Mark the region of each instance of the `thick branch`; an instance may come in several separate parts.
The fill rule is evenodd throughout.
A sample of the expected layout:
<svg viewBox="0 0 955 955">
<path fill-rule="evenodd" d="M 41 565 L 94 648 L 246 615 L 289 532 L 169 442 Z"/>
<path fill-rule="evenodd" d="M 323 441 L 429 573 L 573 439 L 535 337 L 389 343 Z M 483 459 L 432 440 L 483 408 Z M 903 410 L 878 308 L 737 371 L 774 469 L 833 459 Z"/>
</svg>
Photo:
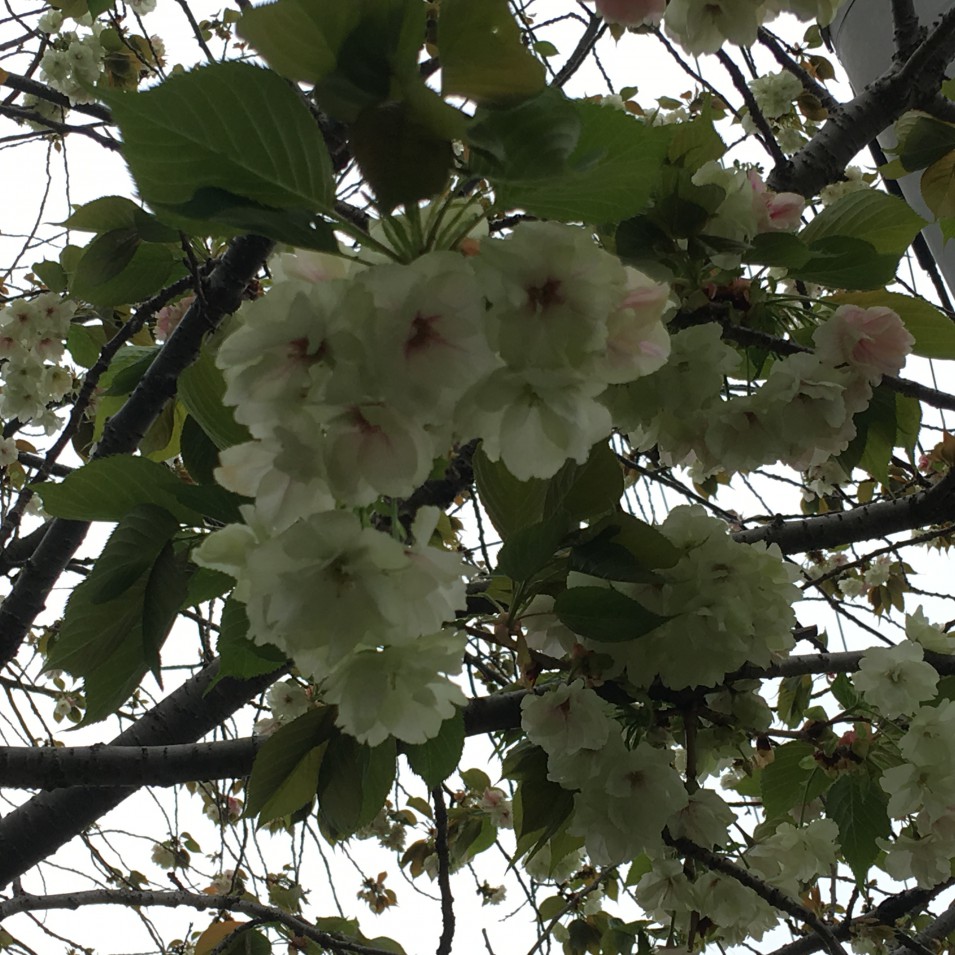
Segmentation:
<svg viewBox="0 0 955 955">
<path fill-rule="evenodd" d="M 785 555 L 832 548 L 868 539 L 874 536 L 885 536 L 932 524 L 941 524 L 955 520 L 955 469 L 943 477 L 934 487 L 899 499 L 860 506 L 845 512 L 836 512 L 812 518 L 783 520 L 733 534 L 735 541 L 746 543 L 764 542 L 777 544 Z"/>
<path fill-rule="evenodd" d="M 197 910 L 228 911 L 238 912 L 269 922 L 281 923 L 299 935 L 313 940 L 328 950 L 355 953 L 359 955 L 393 955 L 389 951 L 355 942 L 344 936 L 320 931 L 305 920 L 279 909 L 239 896 L 218 896 L 181 891 L 171 892 L 97 889 L 82 892 L 48 895 L 19 894 L 8 900 L 0 901 L 0 920 L 19 913 L 57 909 L 77 910 L 82 907 L 94 905 L 120 905 L 128 907 L 189 907 Z"/>
<path fill-rule="evenodd" d="M 103 787 L 79 786 L 38 795 L 0 819 L 0 886 L 5 885 L 44 859 L 136 791 L 136 786 Z M 284 670 L 245 681 L 225 678 L 210 689 L 218 670 L 218 663 L 214 662 L 184 684 L 112 741 L 112 745 L 144 747 L 193 742 L 209 733 L 242 706 L 269 686 Z"/>
<path fill-rule="evenodd" d="M 769 187 L 777 192 L 790 191 L 809 197 L 815 195 L 826 185 L 839 179 L 854 156 L 890 124 L 908 110 L 930 103 L 937 93 L 948 65 L 955 55 L 955 10 L 950 10 L 941 18 L 937 27 L 915 50 L 903 65 L 894 65 L 852 100 L 832 113 L 820 132 L 789 161 L 776 167 L 768 180 Z"/>
<path fill-rule="evenodd" d="M 197 298 L 122 408 L 110 419 L 92 458 L 133 452 L 166 403 L 175 393 L 179 374 L 197 358 L 205 333 L 216 328 L 224 318 L 238 307 L 244 290 L 273 247 L 272 241 L 259 236 L 242 236 L 234 240 L 210 276 L 202 295 Z M 39 546 L 17 578 L 9 594 L 0 607 L 0 666 L 12 660 L 59 577 L 86 536 L 89 523 L 57 519 L 51 525 Z"/>
</svg>

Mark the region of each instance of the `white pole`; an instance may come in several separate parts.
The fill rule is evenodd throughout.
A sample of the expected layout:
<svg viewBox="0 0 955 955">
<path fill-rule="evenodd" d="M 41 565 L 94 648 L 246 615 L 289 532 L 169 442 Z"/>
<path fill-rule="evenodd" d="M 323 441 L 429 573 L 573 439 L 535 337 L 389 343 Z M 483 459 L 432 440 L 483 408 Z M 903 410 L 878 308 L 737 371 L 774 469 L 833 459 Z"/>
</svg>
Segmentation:
<svg viewBox="0 0 955 955">
<path fill-rule="evenodd" d="M 889 0 L 847 0 L 837 13 L 830 27 L 830 38 L 834 49 L 848 76 L 854 90 L 859 92 L 891 66 L 895 49 L 893 20 Z M 955 292 L 955 245 L 951 240 L 945 241 L 937 225 L 929 225 L 922 232 L 950 291 Z M 929 220 L 934 219 L 921 197 L 920 185 L 921 171 L 899 179 L 899 185 L 906 200 L 913 209 Z M 937 19 L 955 5 L 955 0 L 915 0 L 915 8 L 922 25 L 930 28 Z M 895 130 L 891 126 L 878 137 L 880 145 L 889 152 L 896 143 Z"/>
</svg>

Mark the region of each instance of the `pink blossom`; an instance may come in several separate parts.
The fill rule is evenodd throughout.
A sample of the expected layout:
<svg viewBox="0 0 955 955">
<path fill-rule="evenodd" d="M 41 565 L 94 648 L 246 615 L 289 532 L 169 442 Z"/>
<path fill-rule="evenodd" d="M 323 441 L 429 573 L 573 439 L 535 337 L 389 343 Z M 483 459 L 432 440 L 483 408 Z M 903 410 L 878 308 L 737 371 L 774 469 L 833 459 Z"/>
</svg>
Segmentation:
<svg viewBox="0 0 955 955">
<path fill-rule="evenodd" d="M 758 172 L 752 170 L 747 174 L 753 191 L 753 206 L 756 217 L 758 232 L 793 231 L 800 225 L 801 216 L 805 207 L 804 197 L 794 193 L 777 193 L 768 189 Z"/>
<path fill-rule="evenodd" d="M 858 367 L 870 377 L 880 377 L 884 375 L 896 375 L 903 366 L 907 355 L 911 350 L 914 340 L 897 313 L 888 307 L 877 306 L 866 309 L 851 304 L 839 307 L 828 323 L 818 330 L 814 337 L 821 357 L 835 365 L 849 363 Z"/>
<path fill-rule="evenodd" d="M 607 22 L 624 26 L 657 25 L 661 22 L 666 6 L 666 0 L 596 0 L 596 12 Z"/>
<path fill-rule="evenodd" d="M 175 329 L 196 297 L 194 293 L 184 297 L 174 304 L 168 305 L 159 310 L 156 314 L 155 336 L 158 341 L 166 341 Z"/>
</svg>

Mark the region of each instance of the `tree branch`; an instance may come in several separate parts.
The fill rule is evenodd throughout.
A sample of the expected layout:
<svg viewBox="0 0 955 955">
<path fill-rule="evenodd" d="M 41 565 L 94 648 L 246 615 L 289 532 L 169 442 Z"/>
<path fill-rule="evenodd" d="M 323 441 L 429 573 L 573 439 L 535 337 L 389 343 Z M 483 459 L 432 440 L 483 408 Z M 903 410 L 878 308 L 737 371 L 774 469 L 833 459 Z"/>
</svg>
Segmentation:
<svg viewBox="0 0 955 955">
<path fill-rule="evenodd" d="M 203 296 L 198 296 L 122 408 L 109 420 L 92 456 L 96 459 L 111 455 L 132 453 L 165 404 L 175 393 L 179 374 L 197 358 L 205 333 L 215 329 L 225 317 L 237 308 L 247 284 L 257 272 L 273 247 L 272 241 L 259 236 L 247 235 L 234 239 L 207 281 Z M 39 546 L 17 578 L 9 594 L 0 606 L 0 667 L 13 658 L 61 574 L 84 539 L 89 527 L 87 522 L 55 519 Z"/>
<path fill-rule="evenodd" d="M 770 189 L 779 192 L 795 192 L 807 197 L 814 196 L 826 185 L 837 180 L 855 155 L 891 123 L 908 110 L 931 102 L 937 93 L 947 67 L 955 54 L 955 9 L 942 16 L 936 28 L 913 52 L 903 65 L 894 65 L 852 100 L 831 113 L 829 120 L 807 145 L 788 161 L 775 167 L 767 182 Z"/>
<path fill-rule="evenodd" d="M 827 549 L 864 540 L 876 535 L 884 536 L 931 524 L 940 524 L 955 520 L 955 470 L 951 470 L 933 487 L 896 500 L 863 505 L 846 512 L 836 512 L 816 517 L 801 519 L 779 520 L 760 527 L 738 532 L 732 536 L 740 543 L 754 543 L 760 541 L 777 544 L 784 554 L 803 553 L 807 551 Z"/>
<path fill-rule="evenodd" d="M 894 29 L 893 37 L 896 48 L 895 62 L 905 62 L 925 36 L 915 9 L 914 0 L 891 0 L 891 4 Z"/>
<path fill-rule="evenodd" d="M 76 910 L 90 905 L 122 905 L 128 907 L 189 907 L 197 910 L 232 911 L 284 925 L 299 935 L 312 939 L 325 948 L 333 951 L 350 952 L 360 955 L 394 955 L 390 951 L 352 941 L 345 936 L 320 931 L 305 920 L 277 908 L 240 896 L 225 896 L 201 894 L 184 891 L 166 892 L 105 889 L 96 889 L 81 892 L 50 895 L 19 894 L 0 902 L 0 920 L 22 912 L 43 911 L 54 909 Z"/>
<path fill-rule="evenodd" d="M 728 876 L 750 889 L 774 907 L 781 910 L 805 923 L 817 934 L 824 948 L 832 955 L 846 955 L 844 948 L 828 926 L 811 911 L 785 893 L 755 877 L 749 871 L 721 856 L 686 839 L 669 837 L 665 832 L 663 841 L 683 855 L 698 860 L 712 870 Z"/>
<path fill-rule="evenodd" d="M 18 92 L 28 94 L 58 106 L 91 116 L 108 123 L 112 123 L 112 115 L 108 108 L 100 104 L 72 104 L 69 97 L 46 85 L 28 77 L 10 73 L 4 73 L 0 79 L 0 86 L 5 86 Z"/>
<path fill-rule="evenodd" d="M 450 865 L 448 841 L 448 821 L 447 810 L 441 785 L 437 785 L 431 792 L 434 805 L 435 839 L 435 847 L 438 860 L 438 880 L 441 898 L 442 928 L 436 955 L 450 955 L 455 927 L 454 899 L 451 891 L 450 880 Z"/>
<path fill-rule="evenodd" d="M 0 886 L 7 884 L 41 861 L 136 791 L 136 786 L 101 787 L 79 786 L 37 795 L 0 819 Z M 219 670 L 216 660 L 185 683 L 113 740 L 111 745 L 143 747 L 190 743 L 208 734 L 243 705 L 263 691 L 285 672 L 285 668 L 247 681 L 226 678 L 211 686 Z"/>
</svg>

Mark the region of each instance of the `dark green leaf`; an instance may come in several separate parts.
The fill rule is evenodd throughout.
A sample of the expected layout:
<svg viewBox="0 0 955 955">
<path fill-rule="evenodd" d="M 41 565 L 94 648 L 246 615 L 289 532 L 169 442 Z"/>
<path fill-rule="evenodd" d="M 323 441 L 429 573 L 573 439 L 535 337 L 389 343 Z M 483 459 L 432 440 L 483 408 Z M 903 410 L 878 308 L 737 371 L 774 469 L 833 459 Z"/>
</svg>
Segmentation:
<svg viewBox="0 0 955 955">
<path fill-rule="evenodd" d="M 60 263 L 48 260 L 32 264 L 32 271 L 36 276 L 50 291 L 59 293 L 66 292 L 68 285 L 68 278 L 66 272 Z"/>
<path fill-rule="evenodd" d="M 438 44 L 442 70 L 442 91 L 444 95 L 457 94 L 480 103 L 502 103 L 526 98 L 541 90 L 545 83 L 544 67 L 523 45 L 521 32 L 505 0 L 442 0 L 438 27 Z"/>
<path fill-rule="evenodd" d="M 812 691 L 812 681 L 810 677 L 804 674 L 785 678 L 781 681 L 778 694 L 777 711 L 780 718 L 790 727 L 797 725 L 802 719 L 806 709 L 809 705 Z"/>
<path fill-rule="evenodd" d="M 113 373 L 105 380 L 109 383 L 102 393 L 108 396 L 124 396 L 129 394 L 133 391 L 160 351 L 160 346 L 152 348 L 145 348 L 134 353 L 132 348 L 126 350 L 132 359 L 124 364 L 117 362 L 112 369 Z"/>
<path fill-rule="evenodd" d="M 791 269 L 798 269 L 810 259 L 810 253 L 806 245 L 797 236 L 783 232 L 767 232 L 755 236 L 751 242 L 751 246 L 744 256 L 744 260 L 748 263 Z"/>
<path fill-rule="evenodd" d="M 799 809 L 823 793 L 830 786 L 831 778 L 818 767 L 806 768 L 801 764 L 811 760 L 814 751 L 812 745 L 799 741 L 794 741 L 774 749 L 774 760 L 763 768 L 760 775 L 762 800 L 767 819 L 776 819 L 794 809 Z"/>
<path fill-rule="evenodd" d="M 652 613 L 636 601 L 617 591 L 601 587 L 576 587 L 565 590 L 556 597 L 554 609 L 562 623 L 574 632 L 586 637 L 603 642 L 621 642 L 633 640 L 645 635 L 665 623 L 668 618 Z"/>
<path fill-rule="evenodd" d="M 161 686 L 160 660 L 159 651 L 181 608 L 187 591 L 187 580 L 184 554 L 176 554 L 171 541 L 167 541 L 160 551 L 148 575 L 143 601 L 143 642 L 145 661 Z"/>
<path fill-rule="evenodd" d="M 617 222 L 637 214 L 646 207 L 665 160 L 671 134 L 668 128 L 646 126 L 619 110 L 584 101 L 572 101 L 580 123 L 580 132 L 574 149 L 562 173 L 548 178 L 533 177 L 522 181 L 509 177 L 490 177 L 498 194 L 498 205 L 508 208 L 519 207 L 535 215 L 567 221 Z"/>
<path fill-rule="evenodd" d="M 250 42 L 272 68 L 288 78 L 302 82 L 316 83 L 335 68 L 339 50 L 345 38 L 358 25 L 361 15 L 361 4 L 357 2 L 341 3 L 316 3 L 311 0 L 279 0 L 279 2 L 259 5 L 245 10 L 237 28 L 238 35 Z"/>
<path fill-rule="evenodd" d="M 280 76 L 246 63 L 223 62 L 171 77 L 154 89 L 141 93 L 112 93 L 105 97 L 123 136 L 125 156 L 145 202 L 172 206 L 187 202 L 203 187 L 220 188 L 273 208 L 318 209 L 333 201 L 333 181 L 330 162 L 319 127 L 295 91 Z"/>
<path fill-rule="evenodd" d="M 191 523 L 196 521 L 197 513 L 179 503 L 178 496 L 182 483 L 167 467 L 140 457 L 118 455 L 92 461 L 73 472 L 58 484 L 44 482 L 33 487 L 51 516 L 77 520 L 102 521 L 119 521 L 137 506 L 143 504 L 155 504 L 168 510 L 182 522 Z"/>
<path fill-rule="evenodd" d="M 725 145 L 715 129 L 712 119 L 712 111 L 708 103 L 700 116 L 688 122 L 683 122 L 675 125 L 667 154 L 669 161 L 690 171 L 694 172 L 707 162 L 720 159 L 726 151 Z"/>
<path fill-rule="evenodd" d="M 897 125 L 899 140 L 897 148 L 898 158 L 907 171 L 916 171 L 927 167 L 955 149 L 955 126 L 924 114 L 909 114 L 901 119 Z"/>
<path fill-rule="evenodd" d="M 513 802 L 514 826 L 517 839 L 515 855 L 519 856 L 539 847 L 565 824 L 573 810 L 573 793 L 550 781 L 544 774 L 536 777 L 523 780 L 516 789 Z"/>
<path fill-rule="evenodd" d="M 183 608 L 193 607 L 229 593 L 235 587 L 235 579 L 225 573 L 204 567 L 194 567 L 192 572 L 189 576 L 185 595 L 182 604 Z"/>
<path fill-rule="evenodd" d="M 831 786 L 825 796 L 826 815 L 836 823 L 839 829 L 839 840 L 843 856 L 852 870 L 858 884 L 864 884 L 870 867 L 879 854 L 877 839 L 890 837 L 891 827 L 887 812 L 887 796 L 878 783 L 864 772 L 842 774 Z"/>
<path fill-rule="evenodd" d="M 143 301 L 163 287 L 178 270 L 179 259 L 168 246 L 142 242 L 134 230 L 117 230 L 97 237 L 89 246 L 78 263 L 70 281 L 71 294 L 94 305 L 112 306 Z"/>
<path fill-rule="evenodd" d="M 183 425 L 181 440 L 181 452 L 183 463 L 193 480 L 200 484 L 214 484 L 214 470 L 219 464 L 218 449 L 193 416 L 188 415 Z"/>
<path fill-rule="evenodd" d="M 613 541 L 618 529 L 611 525 L 603 528 L 593 537 L 581 543 L 574 545 L 570 552 L 569 565 L 571 570 L 608 580 L 635 582 L 650 582 L 657 579 L 657 575 L 647 569 L 639 559 L 625 547 Z"/>
<path fill-rule="evenodd" d="M 465 734 L 463 711 L 459 709 L 453 716 L 442 723 L 438 735 L 422 744 L 405 744 L 403 750 L 413 771 L 419 775 L 430 790 L 439 785 L 457 768 L 463 749 Z"/>
<path fill-rule="evenodd" d="M 499 551 L 496 572 L 504 574 L 515 581 L 529 580 L 533 577 L 552 560 L 568 529 L 568 521 L 564 515 L 559 514 L 542 522 L 522 528 L 511 535 Z"/>
<path fill-rule="evenodd" d="M 407 204 L 437 195 L 446 185 L 453 158 L 452 142 L 430 129 L 408 100 L 372 104 L 361 112 L 351 130 L 352 149 L 364 177 L 375 193 L 378 207 L 386 213 L 401 204 Z"/>
<path fill-rule="evenodd" d="M 334 708 L 324 707 L 311 710 L 279 729 L 266 740 L 256 755 L 246 791 L 245 815 L 258 816 L 260 824 L 290 814 L 309 802 L 315 795 L 323 756 L 327 751 L 323 745 L 337 734 L 334 725 Z"/>
<path fill-rule="evenodd" d="M 251 436 L 246 427 L 236 422 L 231 409 L 224 405 L 225 381 L 208 352 L 203 351 L 197 360 L 180 375 L 178 382 L 178 397 L 191 415 L 220 450 L 251 440 Z"/>
<path fill-rule="evenodd" d="M 581 133 L 581 119 L 573 103 L 558 90 L 548 87 L 539 94 L 511 108 L 478 111 L 467 131 L 467 139 L 472 151 L 471 167 L 474 173 L 503 181 L 548 180 L 563 173 L 579 141 Z"/>
<path fill-rule="evenodd" d="M 109 715 L 124 703 L 139 684 L 148 668 L 156 666 L 161 645 L 175 616 L 175 611 L 170 617 L 162 600 L 153 599 L 147 609 L 146 592 L 150 584 L 153 561 L 129 585 L 121 579 L 124 566 L 138 559 L 139 551 L 152 553 L 155 558 L 163 549 L 166 539 L 154 540 L 151 534 L 175 531 L 175 524 L 153 512 L 153 522 L 143 519 L 144 511 L 139 510 L 118 524 L 89 576 L 75 588 L 68 602 L 57 640 L 47 662 L 49 669 L 64 669 L 83 680 L 87 706 L 84 724 L 95 722 Z M 168 568 L 161 568 L 155 585 L 164 594 L 176 586 L 168 577 Z M 108 600 L 96 599 L 103 590 L 104 584 L 118 595 Z M 147 625 L 146 612 L 152 614 Z"/>
<path fill-rule="evenodd" d="M 843 709 L 848 711 L 854 709 L 859 703 L 860 697 L 848 677 L 844 674 L 838 674 L 832 682 L 830 686 L 830 691 Z"/>
<path fill-rule="evenodd" d="M 75 324 L 71 324 L 69 331 L 66 344 L 72 358 L 79 365 L 87 369 L 92 367 L 96 362 L 99 356 L 100 350 L 105 342 L 105 335 L 101 327 L 97 326 L 92 327 Z"/>
<path fill-rule="evenodd" d="M 248 637 L 249 623 L 244 604 L 231 597 L 225 601 L 221 615 L 217 649 L 220 659 L 220 664 L 216 682 L 225 677 L 233 677 L 239 679 L 249 679 L 255 676 L 276 671 L 286 663 L 286 655 L 275 646 L 257 644 Z"/>
<path fill-rule="evenodd" d="M 175 231 L 163 226 L 152 216 L 131 200 L 120 196 L 106 196 L 77 207 L 63 224 L 75 230 L 98 233 L 108 233 L 118 230 L 132 230 L 142 239 L 161 242 L 178 242 L 179 236 Z"/>
<path fill-rule="evenodd" d="M 96 571 L 87 578 L 90 603 L 100 604 L 114 599 L 122 594 L 153 566 L 164 546 L 179 529 L 179 524 L 173 515 L 163 508 L 152 504 L 141 504 L 133 508 L 123 519 L 110 538 L 110 547 L 97 562 Z"/>
<path fill-rule="evenodd" d="M 879 254 L 870 242 L 849 236 L 830 236 L 814 240 L 809 247 L 809 256 L 802 265 L 788 269 L 792 277 L 836 288 L 863 289 L 877 288 L 893 281 L 900 256 L 896 254 Z"/>
<path fill-rule="evenodd" d="M 491 462 L 480 448 L 473 457 L 475 478 L 481 501 L 491 521 L 503 540 L 522 528 L 541 521 L 549 483 L 539 478 L 521 482 L 512 475 L 501 461 Z"/>
<path fill-rule="evenodd" d="M 564 514 L 572 521 L 583 521 L 615 509 L 624 491 L 623 471 L 615 454 L 607 442 L 600 442 L 593 447 L 587 460 L 582 465 L 569 460 L 548 483 L 544 509 L 545 515 Z"/>
<path fill-rule="evenodd" d="M 349 736 L 343 734 L 331 739 L 323 761 L 318 784 L 319 816 L 323 829 L 331 839 L 337 840 L 345 838 L 372 820 L 384 804 L 394 779 L 396 756 L 396 743 L 392 738 L 373 748 L 366 746 Z"/>
<path fill-rule="evenodd" d="M 305 208 L 272 208 L 221 188 L 203 187 L 187 202 L 176 204 L 153 204 L 164 220 L 184 231 L 200 232 L 205 231 L 223 235 L 233 235 L 250 232 L 266 236 L 295 246 L 338 254 L 339 249 L 332 227 L 317 213 Z"/>
</svg>

